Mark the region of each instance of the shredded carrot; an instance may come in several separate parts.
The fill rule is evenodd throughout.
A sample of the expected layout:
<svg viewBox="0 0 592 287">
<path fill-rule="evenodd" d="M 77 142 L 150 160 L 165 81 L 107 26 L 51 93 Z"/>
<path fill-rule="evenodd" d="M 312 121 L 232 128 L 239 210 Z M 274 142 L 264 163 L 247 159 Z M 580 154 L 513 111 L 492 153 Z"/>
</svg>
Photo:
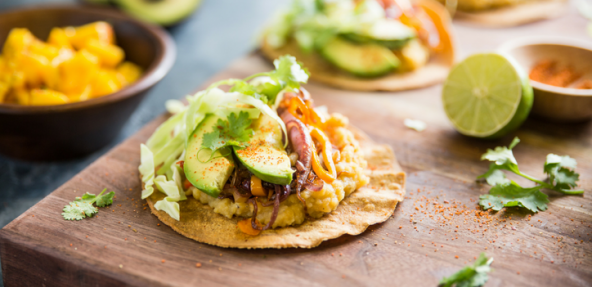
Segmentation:
<svg viewBox="0 0 592 287">
<path fill-rule="evenodd" d="M 322 119 L 314 109 L 312 100 L 308 100 L 307 99 L 306 104 L 308 108 L 309 120 L 309 124 L 321 129 L 325 129 L 325 123 Z"/>
<path fill-rule="evenodd" d="M 314 109 L 312 105 L 312 100 L 303 101 L 300 97 L 294 97 L 290 99 L 290 103 L 288 107 L 288 111 L 295 117 L 307 125 L 316 127 L 322 129 L 324 128 L 325 124 L 322 119 Z"/>
<path fill-rule="evenodd" d="M 288 110 L 292 115 L 304 123 L 307 123 L 310 116 L 309 115 L 309 108 L 300 97 L 293 97 L 290 101 L 290 106 L 289 104 Z M 299 109 L 300 113 L 297 113 Z"/>
<path fill-rule="evenodd" d="M 332 155 L 333 155 L 331 142 L 328 138 L 319 128 L 313 127 L 310 131 L 311 137 L 319 142 L 322 150 L 323 158 L 325 165 L 328 169 L 328 172 L 322 167 L 315 152 L 313 155 L 313 168 L 316 174 L 327 183 L 331 183 L 337 178 L 335 165 L 333 161 Z"/>
<path fill-rule="evenodd" d="M 245 219 L 238 222 L 238 226 L 241 231 L 242 232 L 246 234 L 254 236 L 259 235 L 261 231 L 253 228 L 251 222 L 252 219 L 250 218 L 246 219 Z"/>
</svg>

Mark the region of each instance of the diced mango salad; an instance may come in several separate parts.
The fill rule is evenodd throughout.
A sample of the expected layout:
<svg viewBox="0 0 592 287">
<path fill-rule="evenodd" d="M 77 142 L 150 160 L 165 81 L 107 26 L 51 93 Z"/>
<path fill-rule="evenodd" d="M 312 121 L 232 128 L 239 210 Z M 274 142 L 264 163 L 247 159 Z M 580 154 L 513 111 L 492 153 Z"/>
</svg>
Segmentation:
<svg viewBox="0 0 592 287">
<path fill-rule="evenodd" d="M 125 55 L 124 51 L 116 45 L 113 28 L 107 22 L 96 22 L 78 27 L 52 28 L 46 43 L 39 40 L 26 28 L 13 28 L 7 38 L 0 56 L 0 103 L 10 103 L 24 105 L 56 105 L 82 101 L 111 94 L 136 81 L 143 73 L 142 69 L 137 65 L 128 61 L 124 61 Z"/>
</svg>

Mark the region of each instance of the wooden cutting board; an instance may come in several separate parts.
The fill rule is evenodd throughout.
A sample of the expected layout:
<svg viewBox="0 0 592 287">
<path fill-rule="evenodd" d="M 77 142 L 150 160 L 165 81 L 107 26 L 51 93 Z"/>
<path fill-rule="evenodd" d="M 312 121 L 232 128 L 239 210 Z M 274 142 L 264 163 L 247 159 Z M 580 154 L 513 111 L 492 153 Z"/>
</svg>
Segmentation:
<svg viewBox="0 0 592 287">
<path fill-rule="evenodd" d="M 0 250 L 5 286 L 112 286 L 123 285 L 146 286 L 208 286 L 229 285 L 252 286 L 436 286 L 441 277 L 451 275 L 483 252 L 495 258 L 488 286 L 590 286 L 592 280 L 592 123 L 562 125 L 529 120 L 516 134 L 522 141 L 514 150 L 522 171 L 543 179 L 542 166 L 548 153 L 567 154 L 579 161 L 577 171 L 581 174 L 580 187 L 586 190 L 585 196 L 564 196 L 550 192 L 549 211 L 533 214 L 514 209 L 488 214 L 476 214 L 478 196 L 488 191 L 488 186 L 474 182 L 476 176 L 486 171 L 489 164 L 479 160 L 487 148 L 509 144 L 512 135 L 497 141 L 483 141 L 460 136 L 450 125 L 441 107 L 439 86 L 395 94 L 348 92 L 309 83 L 308 87 L 317 105 L 327 105 L 331 111 L 342 113 L 377 142 L 391 145 L 408 176 L 406 198 L 387 222 L 373 226 L 359 236 L 344 236 L 313 249 L 249 250 L 224 249 L 195 242 L 179 235 L 159 222 L 140 198 L 141 187 L 138 178 L 139 146 L 166 117 L 160 116 L 137 133 L 105 155 L 5 227 L 0 232 Z M 100 209 L 98 216 L 75 222 L 63 220 L 60 213 L 64 205 L 86 192 L 98 193 L 105 187 L 117 193 L 113 206 Z M 242 77 L 272 68 L 256 52 L 237 62 L 212 80 Z M 472 50 L 484 49 L 493 40 L 506 39 L 493 31 L 491 37 L 482 36 L 482 31 L 460 27 L 458 34 Z M 422 119 L 429 127 L 420 133 L 403 126 L 404 118 Z"/>
</svg>

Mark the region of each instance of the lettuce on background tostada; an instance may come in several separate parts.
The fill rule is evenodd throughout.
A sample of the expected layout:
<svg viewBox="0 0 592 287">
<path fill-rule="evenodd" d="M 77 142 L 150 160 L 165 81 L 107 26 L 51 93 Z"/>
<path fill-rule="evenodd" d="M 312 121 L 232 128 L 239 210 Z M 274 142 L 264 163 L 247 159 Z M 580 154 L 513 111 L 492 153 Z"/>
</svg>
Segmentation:
<svg viewBox="0 0 592 287">
<path fill-rule="evenodd" d="M 309 93 L 300 85 L 307 82 L 308 73 L 292 56 L 284 56 L 274 61 L 276 70 L 253 75 L 243 80 L 231 79 L 214 83 L 205 90 L 187 98 L 188 107 L 176 101 L 167 103 L 167 107 L 173 115 L 161 125 L 141 148 L 141 164 L 139 168 L 143 184 L 142 198 L 147 200 L 153 212 L 163 222 L 181 234 L 198 241 L 224 247 L 253 248 L 313 247 L 324 241 L 346 233 L 359 235 L 368 225 L 387 220 L 403 197 L 405 175 L 400 170 L 389 147 L 374 144 L 361 133 L 349 127 L 347 118 L 338 114 L 329 114 L 324 107 L 315 107 Z M 221 90 L 220 86 L 229 86 L 228 92 Z"/>
<path fill-rule="evenodd" d="M 381 90 L 394 91 L 422 87 L 440 82 L 445 78 L 454 58 L 454 49 L 451 37 L 451 26 L 447 11 L 442 5 L 432 0 L 294 0 L 291 6 L 277 17 L 265 32 L 261 45 L 263 54 L 272 59 L 287 53 L 295 55 L 310 69 L 313 80 L 342 88 L 356 90 Z"/>
</svg>

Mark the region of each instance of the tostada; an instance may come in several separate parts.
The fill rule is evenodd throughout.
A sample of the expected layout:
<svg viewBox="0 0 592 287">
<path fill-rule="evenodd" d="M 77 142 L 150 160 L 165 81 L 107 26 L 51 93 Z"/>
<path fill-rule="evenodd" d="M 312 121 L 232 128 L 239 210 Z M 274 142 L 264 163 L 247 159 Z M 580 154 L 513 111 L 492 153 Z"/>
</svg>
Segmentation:
<svg viewBox="0 0 592 287">
<path fill-rule="evenodd" d="M 393 91 L 419 88 L 442 82 L 446 77 L 454 59 L 454 48 L 451 36 L 452 28 L 447 10 L 438 2 L 431 0 L 294 0 L 289 9 L 278 15 L 271 25 L 265 30 L 261 43 L 261 52 L 272 61 L 282 54 L 294 54 L 311 72 L 311 80 L 345 89 L 370 91 L 375 90 Z"/>
<path fill-rule="evenodd" d="M 349 125 L 347 118 L 339 114 L 329 114 L 325 107 L 316 107 L 311 96 L 302 86 L 308 80 L 309 74 L 292 56 L 283 56 L 274 61 L 275 71 L 252 75 L 244 80 L 230 79 L 214 83 L 205 90 L 187 98 L 188 105 L 170 101 L 167 105 L 173 115 L 160 126 L 141 148 L 141 164 L 139 168 L 143 185 L 142 198 L 146 199 L 153 213 L 163 222 L 181 234 L 198 241 L 223 247 L 254 248 L 314 247 L 324 241 L 346 234 L 360 234 L 370 225 L 387 220 L 404 196 L 405 176 L 388 146 L 377 145 L 360 132 Z"/>
<path fill-rule="evenodd" d="M 510 27 L 553 18 L 563 15 L 568 10 L 569 6 L 568 0 L 452 0 L 438 0 L 449 8 L 456 10 L 454 18 L 464 23 L 479 26 L 495 28 Z"/>
</svg>

